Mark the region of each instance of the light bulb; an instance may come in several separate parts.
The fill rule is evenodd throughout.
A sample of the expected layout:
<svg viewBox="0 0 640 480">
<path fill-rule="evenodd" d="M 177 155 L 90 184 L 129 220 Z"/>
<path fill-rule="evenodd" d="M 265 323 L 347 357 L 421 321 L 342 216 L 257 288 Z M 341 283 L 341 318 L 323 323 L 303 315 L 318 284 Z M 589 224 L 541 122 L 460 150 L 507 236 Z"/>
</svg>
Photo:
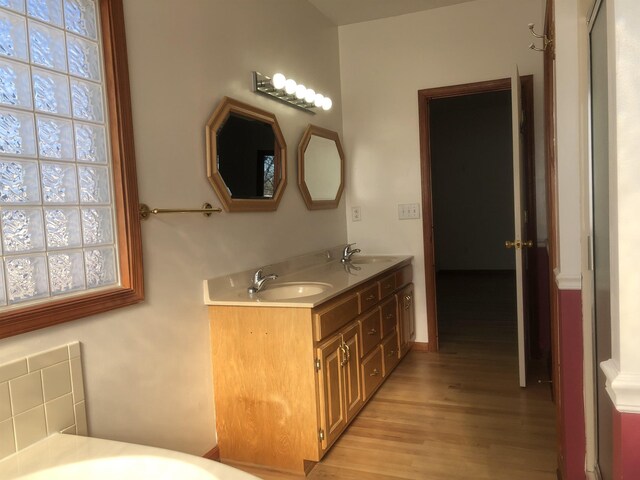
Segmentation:
<svg viewBox="0 0 640 480">
<path fill-rule="evenodd" d="M 296 98 L 301 99 L 305 98 L 307 90 L 305 86 L 301 84 L 299 84 L 298 86 L 297 84 L 296 93 L 295 91 Z"/>
<path fill-rule="evenodd" d="M 316 93 L 315 92 L 313 89 L 307 89 L 305 97 L 305 101 L 310 104 L 314 102 Z"/>
<path fill-rule="evenodd" d="M 331 109 L 332 107 L 332 101 L 329 97 L 325 97 L 322 103 L 322 109 L 326 111 Z"/>
<path fill-rule="evenodd" d="M 282 73 L 277 73 L 273 75 L 272 80 L 273 85 L 276 89 L 280 90 L 284 88 L 286 80 L 286 78 Z"/>
<path fill-rule="evenodd" d="M 290 95 L 294 94 L 296 92 L 297 84 L 293 79 L 287 79 L 285 83 L 285 92 Z"/>
<path fill-rule="evenodd" d="M 315 96 L 315 98 L 314 103 L 316 107 L 321 107 L 323 103 L 324 99 L 324 97 L 322 94 L 318 93 Z"/>
</svg>

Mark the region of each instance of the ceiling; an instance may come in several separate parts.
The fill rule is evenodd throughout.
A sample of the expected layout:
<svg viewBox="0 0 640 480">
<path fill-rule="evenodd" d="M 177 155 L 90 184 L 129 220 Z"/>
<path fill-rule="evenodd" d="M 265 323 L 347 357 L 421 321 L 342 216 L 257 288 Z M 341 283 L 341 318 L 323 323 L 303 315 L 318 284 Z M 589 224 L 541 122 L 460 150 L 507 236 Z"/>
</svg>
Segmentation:
<svg viewBox="0 0 640 480">
<path fill-rule="evenodd" d="M 307 0 L 336 25 L 344 25 L 400 15 L 473 1 L 475 0 Z"/>
</svg>

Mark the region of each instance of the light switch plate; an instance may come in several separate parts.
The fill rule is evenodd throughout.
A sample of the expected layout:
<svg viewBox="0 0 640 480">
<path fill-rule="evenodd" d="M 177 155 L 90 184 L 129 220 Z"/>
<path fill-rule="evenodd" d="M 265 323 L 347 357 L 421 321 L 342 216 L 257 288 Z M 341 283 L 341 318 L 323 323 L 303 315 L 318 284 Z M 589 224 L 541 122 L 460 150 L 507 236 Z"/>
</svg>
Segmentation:
<svg viewBox="0 0 640 480">
<path fill-rule="evenodd" d="M 413 203 L 411 204 L 398 204 L 398 217 L 400 220 L 409 219 L 420 219 L 420 205 L 417 203 Z"/>
</svg>

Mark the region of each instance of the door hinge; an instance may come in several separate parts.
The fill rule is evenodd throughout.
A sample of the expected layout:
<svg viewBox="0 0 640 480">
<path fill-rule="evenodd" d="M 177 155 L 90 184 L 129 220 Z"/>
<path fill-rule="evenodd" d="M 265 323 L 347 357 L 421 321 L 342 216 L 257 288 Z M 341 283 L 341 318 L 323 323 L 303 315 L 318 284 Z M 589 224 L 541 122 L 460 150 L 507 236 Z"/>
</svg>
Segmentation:
<svg viewBox="0 0 640 480">
<path fill-rule="evenodd" d="M 324 430 L 320 429 L 318 433 L 319 441 L 324 441 L 325 437 L 325 435 Z"/>
<path fill-rule="evenodd" d="M 315 362 L 315 367 L 316 371 L 320 371 L 321 369 L 321 364 L 320 359 L 315 359 L 314 364 Z"/>
</svg>

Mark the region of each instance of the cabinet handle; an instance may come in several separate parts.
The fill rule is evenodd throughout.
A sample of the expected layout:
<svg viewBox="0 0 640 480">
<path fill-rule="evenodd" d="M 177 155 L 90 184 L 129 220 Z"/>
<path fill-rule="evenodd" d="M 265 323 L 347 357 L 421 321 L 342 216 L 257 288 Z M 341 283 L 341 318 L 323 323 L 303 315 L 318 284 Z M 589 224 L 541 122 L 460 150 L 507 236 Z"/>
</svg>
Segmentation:
<svg viewBox="0 0 640 480">
<path fill-rule="evenodd" d="M 405 303 L 405 307 L 404 305 L 405 310 L 408 310 L 410 308 L 411 304 L 412 297 L 409 295 L 408 295 L 404 297 Z"/>
<path fill-rule="evenodd" d="M 372 329 L 368 331 L 368 335 L 373 335 L 377 334 L 377 330 L 374 328 L 372 328 Z"/>
<path fill-rule="evenodd" d="M 390 313 L 388 314 L 387 314 L 385 318 L 388 319 L 392 319 L 394 316 L 394 314 Z"/>
<path fill-rule="evenodd" d="M 370 375 L 371 377 L 379 375 L 380 372 L 376 369 L 375 368 L 371 374 L 370 372 Z"/>
<path fill-rule="evenodd" d="M 344 343 L 344 346 L 346 350 L 346 362 L 348 363 L 350 360 L 350 348 L 348 344 Z"/>
<path fill-rule="evenodd" d="M 349 361 L 347 352 L 345 348 L 347 346 L 344 343 L 339 347 L 342 352 L 343 358 L 340 364 L 343 367 L 347 365 L 348 361 Z"/>
<path fill-rule="evenodd" d="M 388 357 L 390 357 L 394 356 L 396 352 L 394 350 L 391 350 L 390 352 L 389 350 Z"/>
<path fill-rule="evenodd" d="M 376 299 L 376 298 L 375 294 L 372 294 L 368 296 L 364 299 L 367 301 L 371 301 L 375 299 Z"/>
<path fill-rule="evenodd" d="M 392 285 L 388 283 L 389 284 L 385 284 L 384 287 L 386 289 L 391 289 L 392 287 Z"/>
</svg>

